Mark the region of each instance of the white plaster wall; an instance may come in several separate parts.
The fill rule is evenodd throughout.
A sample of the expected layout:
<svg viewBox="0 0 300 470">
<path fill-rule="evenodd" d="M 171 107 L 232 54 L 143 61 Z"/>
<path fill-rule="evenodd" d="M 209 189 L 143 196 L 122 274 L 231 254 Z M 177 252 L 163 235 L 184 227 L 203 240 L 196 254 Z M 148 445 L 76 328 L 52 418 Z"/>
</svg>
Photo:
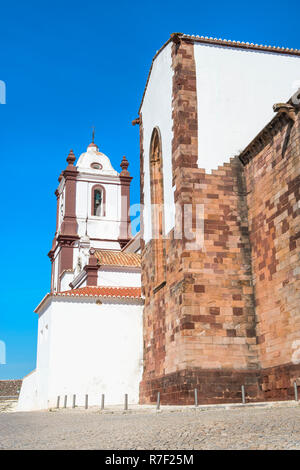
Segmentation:
<svg viewBox="0 0 300 470">
<path fill-rule="evenodd" d="M 80 246 L 73 250 L 73 264 L 74 274 L 72 280 L 74 280 L 82 271 L 85 265 L 86 266 L 89 262 L 89 258 L 90 243 L 86 239 L 82 245 L 80 244 L 78 245 Z"/>
<path fill-rule="evenodd" d="M 197 78 L 198 124 L 198 166 L 207 170 L 216 169 L 231 157 L 240 153 L 274 115 L 272 108 L 273 104 L 279 102 L 286 102 L 295 92 L 297 88 L 295 82 L 300 80 L 300 57 L 267 52 L 259 52 L 234 48 L 194 43 L 194 50 Z"/>
<path fill-rule="evenodd" d="M 25 377 L 23 379 L 18 401 L 17 407 L 17 411 L 23 411 L 38 410 L 38 402 L 37 400 L 38 396 L 36 376 L 36 371 L 34 370 L 29 374 Z"/>
<path fill-rule="evenodd" d="M 54 256 L 53 267 L 53 290 L 56 291 L 57 291 L 58 283 L 58 278 L 59 260 L 59 255 L 61 248 L 59 247 L 58 246 L 55 250 Z"/>
<path fill-rule="evenodd" d="M 37 358 L 36 369 L 34 372 L 23 379 L 22 386 L 18 402 L 18 411 L 28 411 L 40 409 L 46 409 L 49 407 L 48 398 L 48 394 L 50 374 L 51 333 L 51 316 L 52 308 L 51 304 L 39 314 L 38 326 L 37 349 Z"/>
<path fill-rule="evenodd" d="M 58 226 L 57 230 L 59 234 L 65 211 L 65 182 L 64 178 L 63 178 L 59 186 L 59 203 L 58 212 Z"/>
<path fill-rule="evenodd" d="M 70 286 L 69 285 L 72 281 L 74 278 L 74 274 L 75 273 L 66 271 L 63 274 L 61 277 L 60 287 L 60 291 L 65 291 L 70 290 Z"/>
<path fill-rule="evenodd" d="M 119 178 L 115 177 L 114 183 L 110 183 L 102 179 L 97 180 L 93 180 L 89 182 L 85 181 L 77 181 L 76 186 L 76 214 L 78 226 L 78 232 L 79 236 L 84 236 L 87 228 L 87 233 L 90 238 L 106 239 L 111 240 L 117 240 L 120 235 L 121 203 L 121 188 Z M 106 211 L 105 216 L 99 217 L 91 215 L 92 188 L 97 184 L 101 184 L 105 188 L 106 194 Z M 86 222 L 86 218 L 88 217 L 87 225 Z"/>
<path fill-rule="evenodd" d="M 141 110 L 143 123 L 144 139 L 143 143 L 144 151 L 144 203 L 145 207 L 144 212 L 144 239 L 146 243 L 152 238 L 151 220 L 150 203 L 151 205 L 150 186 L 149 159 L 149 155 L 151 136 L 154 128 L 158 127 L 161 133 L 162 145 L 163 173 L 164 180 L 165 226 L 165 233 L 168 233 L 174 226 L 174 198 L 172 188 L 172 140 L 173 136 L 172 125 L 172 77 L 173 75 L 171 53 L 171 44 L 168 44 L 154 61 L 146 92 Z"/>
<path fill-rule="evenodd" d="M 57 395 L 61 395 L 61 404 L 66 393 L 71 407 L 71 396 L 76 393 L 78 406 L 84 404 L 85 394 L 89 394 L 89 405 L 100 405 L 101 394 L 105 392 L 105 400 L 107 404 L 119 404 L 124 402 L 124 394 L 128 393 L 130 403 L 138 403 L 139 387 L 142 371 L 142 305 L 136 304 L 124 304 L 113 300 L 109 303 L 104 303 L 97 305 L 95 299 L 73 299 L 68 301 L 52 298 L 39 321 L 39 336 L 41 328 L 48 324 L 49 333 L 47 339 L 39 337 L 36 377 L 37 381 L 37 407 L 41 409 L 56 406 Z M 32 401 L 32 410 L 37 408 Z M 28 403 L 23 409 L 29 410 Z"/>
<path fill-rule="evenodd" d="M 91 244 L 93 248 L 105 249 L 112 250 L 120 250 L 120 245 L 118 241 L 111 241 L 95 240 L 91 239 Z"/>
<path fill-rule="evenodd" d="M 98 272 L 98 286 L 112 286 L 135 287 L 141 287 L 141 272 L 136 270 L 129 269 L 123 268 L 116 268 L 110 267 L 104 268 L 102 267 Z"/>
<path fill-rule="evenodd" d="M 41 311 L 38 322 L 38 335 L 37 354 L 36 377 L 38 394 L 37 392 L 37 404 L 39 409 L 45 409 L 49 407 L 48 398 L 48 391 L 50 380 L 50 365 L 51 345 L 52 323 L 52 303 L 48 307 Z"/>
</svg>

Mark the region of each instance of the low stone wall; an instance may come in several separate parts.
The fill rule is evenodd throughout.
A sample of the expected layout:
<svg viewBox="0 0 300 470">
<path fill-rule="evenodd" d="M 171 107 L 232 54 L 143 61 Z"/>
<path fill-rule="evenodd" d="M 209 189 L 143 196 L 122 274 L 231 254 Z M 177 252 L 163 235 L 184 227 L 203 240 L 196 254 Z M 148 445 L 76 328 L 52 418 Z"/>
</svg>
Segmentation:
<svg viewBox="0 0 300 470">
<path fill-rule="evenodd" d="M 262 390 L 264 394 L 264 398 L 266 401 L 271 400 L 271 401 L 278 400 L 290 400 L 294 399 L 295 395 L 294 383 L 296 382 L 298 391 L 298 397 L 300 394 L 300 364 L 293 364 L 291 363 L 278 366 L 268 368 L 261 370 L 260 385 Z"/>
<path fill-rule="evenodd" d="M 198 393 L 198 404 L 207 404 L 238 403 L 242 401 L 242 393 L 241 388 L 243 384 L 245 388 L 245 397 L 247 402 L 293 400 L 295 397 L 294 383 L 296 382 L 298 391 L 298 396 L 300 396 L 300 364 L 287 364 L 276 367 L 260 370 L 208 369 L 192 368 L 176 372 L 159 377 L 142 381 L 140 385 L 140 404 L 155 403 L 157 399 L 157 393 L 160 392 L 160 396 L 161 404 L 170 405 L 191 405 L 195 403 L 194 390 L 197 389 Z"/>
<path fill-rule="evenodd" d="M 260 375 L 260 371 L 220 369 L 211 369 L 191 368 L 141 382 L 140 389 L 140 403 L 155 403 L 157 396 L 157 392 L 160 392 L 161 403 L 167 405 L 190 405 L 194 404 L 194 393 L 195 387 L 198 391 L 198 404 L 205 404 L 238 403 L 242 401 L 242 395 L 241 386 L 244 385 L 246 398 L 247 402 L 263 401 L 263 393 L 259 385 Z"/>
<path fill-rule="evenodd" d="M 0 380 L 0 396 L 18 396 L 21 388 L 22 382 L 21 378 L 17 380 Z"/>
</svg>

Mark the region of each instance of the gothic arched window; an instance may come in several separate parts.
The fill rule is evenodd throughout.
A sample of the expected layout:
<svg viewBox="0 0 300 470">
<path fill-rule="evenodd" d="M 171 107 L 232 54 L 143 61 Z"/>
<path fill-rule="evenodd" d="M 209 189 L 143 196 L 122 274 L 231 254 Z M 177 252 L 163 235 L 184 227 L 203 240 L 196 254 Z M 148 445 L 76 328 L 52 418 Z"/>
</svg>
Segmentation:
<svg viewBox="0 0 300 470">
<path fill-rule="evenodd" d="M 103 187 L 98 185 L 92 188 L 92 215 L 95 216 L 104 216 L 105 214 L 105 191 Z"/>
<path fill-rule="evenodd" d="M 162 154 L 160 133 L 158 128 L 154 128 L 151 139 L 150 148 L 150 176 L 151 198 L 152 229 L 152 233 L 154 256 L 154 267 L 155 271 L 154 276 L 156 285 L 160 285 L 165 279 L 165 252 L 164 229 L 164 202 L 163 179 L 163 173 Z"/>
</svg>

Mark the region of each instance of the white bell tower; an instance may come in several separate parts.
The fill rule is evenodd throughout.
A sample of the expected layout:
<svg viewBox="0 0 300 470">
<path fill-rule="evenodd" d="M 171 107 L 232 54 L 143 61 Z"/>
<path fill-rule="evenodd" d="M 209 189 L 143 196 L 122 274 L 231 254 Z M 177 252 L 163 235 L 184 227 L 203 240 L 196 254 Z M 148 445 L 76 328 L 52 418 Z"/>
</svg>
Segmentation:
<svg viewBox="0 0 300 470">
<path fill-rule="evenodd" d="M 75 156 L 71 150 L 67 159 L 68 165 L 59 177 L 59 186 L 55 193 L 57 197 L 57 228 L 49 256 L 52 262 L 52 270 L 51 291 L 55 292 L 70 289 L 69 285 L 89 262 L 90 249 L 121 250 L 128 242 L 132 238 L 129 213 L 130 201 L 130 185 L 132 178 L 127 169 L 129 164 L 125 156 L 120 164 L 122 170 L 119 174 L 112 166 L 109 158 L 103 153 L 99 149 L 93 141 L 88 147 L 86 152 L 82 153 L 75 166 Z"/>
</svg>

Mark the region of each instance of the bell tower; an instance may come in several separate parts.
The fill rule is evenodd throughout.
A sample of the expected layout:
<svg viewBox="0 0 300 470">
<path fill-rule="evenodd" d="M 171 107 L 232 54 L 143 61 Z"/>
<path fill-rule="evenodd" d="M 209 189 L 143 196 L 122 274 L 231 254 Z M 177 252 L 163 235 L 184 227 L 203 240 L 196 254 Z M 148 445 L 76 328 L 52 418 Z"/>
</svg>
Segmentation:
<svg viewBox="0 0 300 470">
<path fill-rule="evenodd" d="M 68 165 L 59 178 L 59 185 L 55 193 L 57 200 L 56 230 L 49 256 L 52 264 L 51 285 L 51 292 L 70 290 L 70 283 L 83 271 L 85 266 L 89 264 L 90 252 L 95 249 L 119 251 L 132 239 L 129 213 L 130 201 L 130 185 L 132 178 L 128 170 L 129 163 L 124 155 L 120 164 L 122 172 L 118 173 L 112 166 L 110 160 L 95 144 L 93 134 L 93 140 L 87 148 L 86 152 L 82 153 L 75 164 L 75 156 L 72 149 L 67 158 Z"/>
</svg>

